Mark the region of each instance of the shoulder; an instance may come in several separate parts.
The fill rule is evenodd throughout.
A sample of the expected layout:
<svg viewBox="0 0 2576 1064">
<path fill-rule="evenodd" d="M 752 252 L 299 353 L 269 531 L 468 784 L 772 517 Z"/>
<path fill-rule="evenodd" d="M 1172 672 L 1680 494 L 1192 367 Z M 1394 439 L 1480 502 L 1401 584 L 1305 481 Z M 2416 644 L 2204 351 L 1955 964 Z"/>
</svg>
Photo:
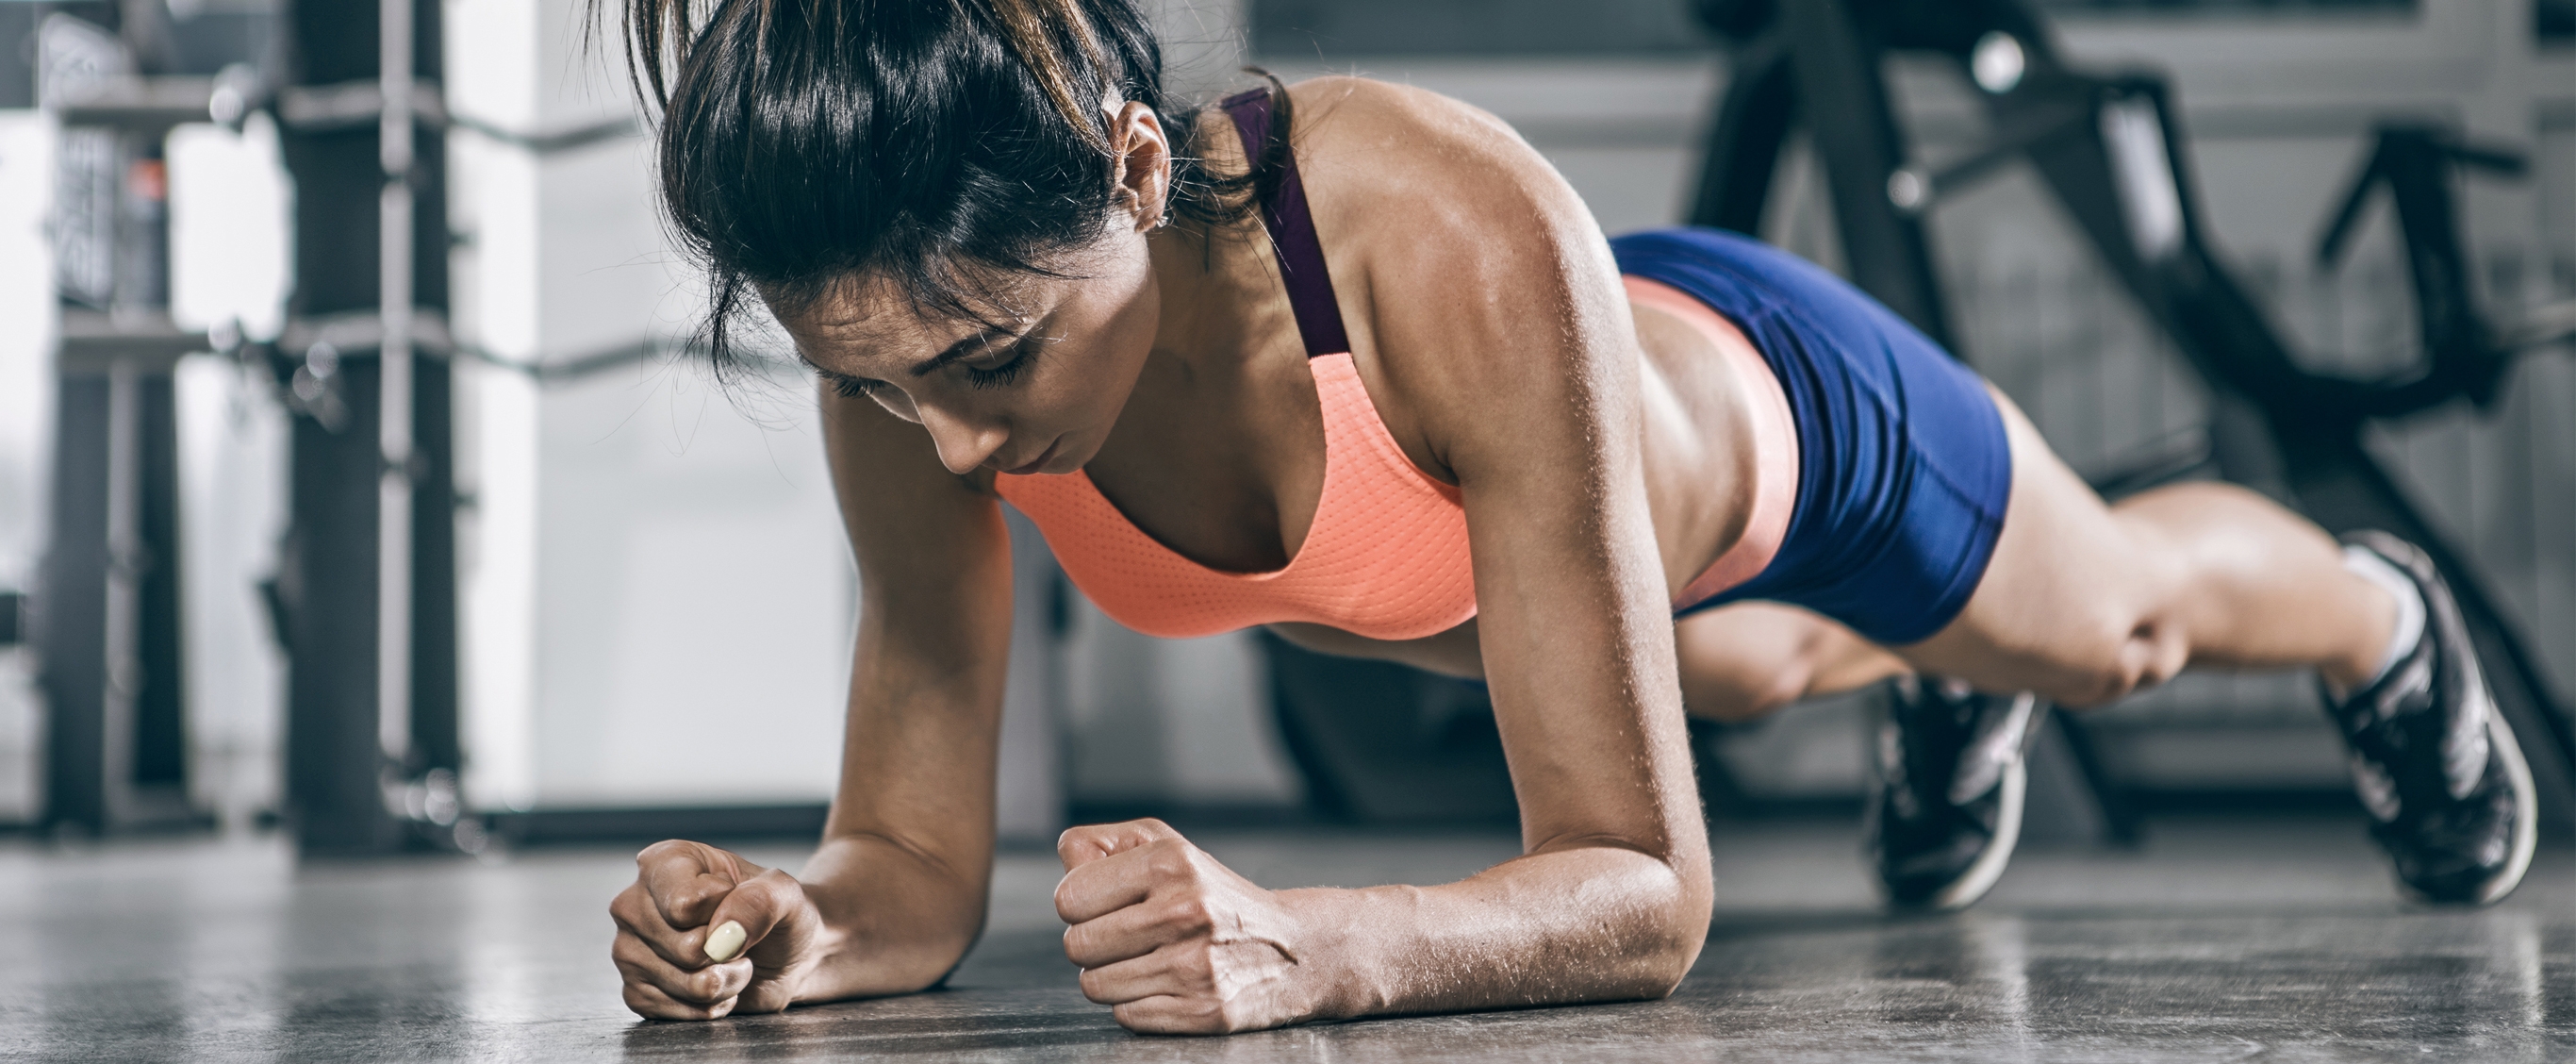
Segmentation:
<svg viewBox="0 0 2576 1064">
<path fill-rule="evenodd" d="M 1327 76 L 1300 82 L 1289 90 L 1295 105 L 1294 145 L 1301 169 L 1309 171 L 1309 183 L 1330 186 L 1345 183 L 1363 184 L 1369 201 L 1440 195 L 1462 200 L 1469 194 L 1544 193 L 1561 184 L 1550 167 L 1507 123 L 1480 108 L 1428 90 L 1353 76 Z"/>
<path fill-rule="evenodd" d="M 1495 135 L 1517 139 L 1506 123 L 1480 108 L 1427 89 L 1352 75 L 1329 75 L 1303 80 L 1289 87 L 1297 110 L 1300 136 L 1324 135 L 1327 128 L 1337 135 L 1367 134 L 1409 136 L 1447 134 L 1472 140 Z"/>
<path fill-rule="evenodd" d="M 1503 121 L 1476 107 L 1423 89 L 1353 77 L 1327 77 L 1293 86 L 1297 159 L 1325 247 L 1362 269 L 1381 304 L 1396 295 L 1427 296 L 1501 295 L 1570 284 L 1617 287 L 1605 240 L 1583 201 L 1549 163 Z"/>
<path fill-rule="evenodd" d="M 1634 343 L 1609 246 L 1583 201 L 1543 157 L 1500 119 L 1469 104 L 1421 89 L 1352 77 L 1317 78 L 1294 86 L 1297 157 L 1321 237 L 1333 261 L 1337 289 L 1345 289 L 1345 262 L 1354 270 L 1383 380 L 1434 404 L 1446 393 L 1478 401 L 1493 381 L 1558 379 L 1593 358 L 1621 356 Z"/>
</svg>

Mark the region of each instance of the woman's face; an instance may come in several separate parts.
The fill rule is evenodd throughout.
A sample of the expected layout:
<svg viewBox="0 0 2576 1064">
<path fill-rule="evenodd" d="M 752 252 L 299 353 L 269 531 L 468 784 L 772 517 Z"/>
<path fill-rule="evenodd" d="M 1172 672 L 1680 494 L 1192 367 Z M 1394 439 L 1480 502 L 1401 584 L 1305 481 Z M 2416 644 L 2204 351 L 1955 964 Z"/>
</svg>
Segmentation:
<svg viewBox="0 0 2576 1064">
<path fill-rule="evenodd" d="M 1147 359 L 1156 334 L 1160 301 L 1144 234 L 1119 225 L 1092 246 L 1062 260 L 1058 268 L 1072 278 L 1018 275 L 996 283 L 988 322 L 925 315 L 891 285 L 859 283 L 781 320 L 803 358 L 844 395 L 863 394 L 897 416 L 921 425 L 930 433 L 944 466 L 961 476 L 979 467 L 1017 474 L 1072 472 L 1088 463 L 1106 441 Z"/>
</svg>

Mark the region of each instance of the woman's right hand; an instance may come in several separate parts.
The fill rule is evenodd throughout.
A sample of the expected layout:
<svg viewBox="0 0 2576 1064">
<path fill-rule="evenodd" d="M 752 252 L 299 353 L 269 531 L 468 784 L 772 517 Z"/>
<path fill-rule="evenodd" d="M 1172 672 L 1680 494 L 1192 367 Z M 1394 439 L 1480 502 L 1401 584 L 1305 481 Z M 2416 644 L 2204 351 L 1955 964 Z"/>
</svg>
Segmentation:
<svg viewBox="0 0 2576 1064">
<path fill-rule="evenodd" d="M 715 1019 L 735 1012 L 762 1013 L 781 1011 L 796 999 L 800 983 L 821 962 L 823 919 L 801 882 L 781 870 L 763 868 L 730 852 L 695 842 L 669 840 L 650 846 L 637 855 L 638 877 L 609 906 L 618 929 L 611 956 L 624 980 L 623 1001 L 638 1015 L 651 1019 Z"/>
</svg>

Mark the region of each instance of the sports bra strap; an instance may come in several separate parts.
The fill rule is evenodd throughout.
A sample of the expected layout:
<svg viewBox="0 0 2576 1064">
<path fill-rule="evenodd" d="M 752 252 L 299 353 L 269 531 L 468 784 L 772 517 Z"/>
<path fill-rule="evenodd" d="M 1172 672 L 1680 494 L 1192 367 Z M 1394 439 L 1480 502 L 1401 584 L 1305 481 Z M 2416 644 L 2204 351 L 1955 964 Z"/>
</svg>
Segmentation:
<svg viewBox="0 0 2576 1064">
<path fill-rule="evenodd" d="M 1350 346 L 1293 154 L 1283 136 L 1279 154 L 1280 171 L 1273 194 L 1260 203 L 1265 228 L 1271 238 L 1297 325 L 1310 358 L 1350 352 Z M 1247 157 L 1257 166 L 1268 144 L 1273 111 L 1269 89 L 1254 89 L 1226 99 L 1222 104 L 1237 126 Z"/>
</svg>

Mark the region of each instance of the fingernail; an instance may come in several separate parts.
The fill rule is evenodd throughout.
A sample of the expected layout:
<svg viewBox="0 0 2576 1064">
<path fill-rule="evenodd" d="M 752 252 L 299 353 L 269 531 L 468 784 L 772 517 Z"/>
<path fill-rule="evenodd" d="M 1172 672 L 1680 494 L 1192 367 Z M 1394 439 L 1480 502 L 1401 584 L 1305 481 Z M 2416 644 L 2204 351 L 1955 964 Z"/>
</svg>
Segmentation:
<svg viewBox="0 0 2576 1064">
<path fill-rule="evenodd" d="M 740 952 L 747 936 L 740 922 L 730 920 L 715 928 L 710 934 L 704 946 L 705 955 L 712 961 L 720 963 L 730 960 Z"/>
</svg>

